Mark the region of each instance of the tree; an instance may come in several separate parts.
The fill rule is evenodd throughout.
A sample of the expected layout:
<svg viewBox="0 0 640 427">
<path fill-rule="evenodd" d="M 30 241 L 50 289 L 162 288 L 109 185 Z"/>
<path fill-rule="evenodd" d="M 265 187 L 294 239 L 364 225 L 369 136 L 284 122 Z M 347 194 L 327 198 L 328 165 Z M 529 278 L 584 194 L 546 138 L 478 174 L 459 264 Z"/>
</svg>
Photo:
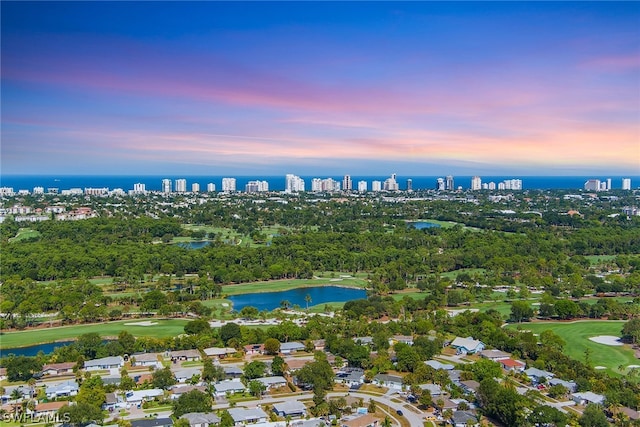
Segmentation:
<svg viewBox="0 0 640 427">
<path fill-rule="evenodd" d="M 196 335 L 206 333 L 211 331 L 211 327 L 208 321 L 201 319 L 197 319 L 187 323 L 184 327 L 184 332 L 190 335 Z"/>
<path fill-rule="evenodd" d="M 244 366 L 244 377 L 250 380 L 253 379 L 263 377 L 266 369 L 266 364 L 261 361 L 252 361 Z"/>
<path fill-rule="evenodd" d="M 60 419 L 67 420 L 68 423 L 74 426 L 81 426 L 92 422 L 102 424 L 103 418 L 103 413 L 99 407 L 85 403 L 78 403 L 74 405 L 64 405 L 58 412 Z"/>
<path fill-rule="evenodd" d="M 256 307 L 252 306 L 246 306 L 241 309 L 240 314 L 242 317 L 251 320 L 253 320 L 257 318 L 259 314 L 259 310 Z"/>
<path fill-rule="evenodd" d="M 277 339 L 273 338 L 268 338 L 264 343 L 264 349 L 266 354 L 273 355 L 277 355 L 280 351 L 280 343 Z"/>
<path fill-rule="evenodd" d="M 223 380 L 225 377 L 224 367 L 218 365 L 214 365 L 212 360 L 208 358 L 204 358 L 203 365 L 202 380 L 205 381 L 210 382 Z"/>
<path fill-rule="evenodd" d="M 220 422 L 219 426 L 222 427 L 233 427 L 235 426 L 235 422 L 233 418 L 227 410 L 224 410 L 221 414 L 220 418 Z"/>
<path fill-rule="evenodd" d="M 100 409 L 106 398 L 106 393 L 102 379 L 98 376 L 92 376 L 92 377 L 85 379 L 81 385 L 75 400 L 78 404 L 82 403 L 94 406 Z"/>
<path fill-rule="evenodd" d="M 529 321 L 533 314 L 533 310 L 528 302 L 524 301 L 514 301 L 511 305 L 511 315 L 510 319 L 515 322 Z"/>
<path fill-rule="evenodd" d="M 588 404 L 583 412 L 582 416 L 578 420 L 581 427 L 605 427 L 609 426 L 606 415 L 604 413 L 604 409 L 601 405 L 593 404 Z"/>
<path fill-rule="evenodd" d="M 95 359 L 102 345 L 102 339 L 98 333 L 93 332 L 81 335 L 76 342 L 75 346 L 78 350 L 85 358 L 90 359 Z"/>
<path fill-rule="evenodd" d="M 625 323 L 622 329 L 622 337 L 624 340 L 635 344 L 640 343 L 640 318 L 634 318 Z"/>
<path fill-rule="evenodd" d="M 220 337 L 225 344 L 228 346 L 229 340 L 233 339 L 240 340 L 242 336 L 241 334 L 241 330 L 239 325 L 233 322 L 229 322 L 220 328 Z"/>
<path fill-rule="evenodd" d="M 306 294 L 305 296 L 306 308 L 307 312 L 309 308 L 309 303 L 313 302 L 311 297 L 310 294 Z"/>
<path fill-rule="evenodd" d="M 267 389 L 265 385 L 261 382 L 256 380 L 251 380 L 248 385 L 249 390 L 250 394 L 256 397 L 260 398 L 266 390 Z"/>
<path fill-rule="evenodd" d="M 271 367 L 271 371 L 272 375 L 277 376 L 282 376 L 285 374 L 286 368 L 286 364 L 283 358 L 279 356 L 275 356 L 272 361 Z"/>
<path fill-rule="evenodd" d="M 202 392 L 198 390 L 193 390 L 181 395 L 178 399 L 173 402 L 173 414 L 177 419 L 184 414 L 192 412 L 211 412 L 212 399 L 210 394 Z"/>
<path fill-rule="evenodd" d="M 166 368 L 155 370 L 152 375 L 152 383 L 154 387 L 163 389 L 167 389 L 173 385 L 177 382 L 172 372 L 168 366 Z"/>
<path fill-rule="evenodd" d="M 372 413 L 372 414 L 376 412 L 377 408 L 375 400 L 374 400 L 371 398 L 370 397 L 367 409 L 368 413 Z"/>
<path fill-rule="evenodd" d="M 17 381 L 27 381 L 36 373 L 42 369 L 42 363 L 40 363 L 36 357 L 16 356 L 11 355 L 11 356 L 3 360 L 4 366 L 7 370 L 7 374 L 8 380 L 12 382 Z"/>
</svg>

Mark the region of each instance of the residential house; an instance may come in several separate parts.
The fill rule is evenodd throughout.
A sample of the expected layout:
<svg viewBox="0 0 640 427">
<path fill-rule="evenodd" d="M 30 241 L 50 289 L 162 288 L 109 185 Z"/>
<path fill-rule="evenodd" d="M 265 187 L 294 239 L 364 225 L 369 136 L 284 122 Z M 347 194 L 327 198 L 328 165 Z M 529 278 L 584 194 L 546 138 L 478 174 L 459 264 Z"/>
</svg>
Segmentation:
<svg viewBox="0 0 640 427">
<path fill-rule="evenodd" d="M 454 370 L 456 369 L 447 371 L 448 376 L 451 382 L 452 382 L 455 384 L 459 384 L 460 380 L 461 372 L 460 370 Z"/>
<path fill-rule="evenodd" d="M 109 411 L 113 411 L 121 405 L 122 405 L 123 401 L 120 396 L 116 393 L 106 393 L 105 398 L 105 402 L 102 406 L 102 409 L 105 410 Z"/>
<path fill-rule="evenodd" d="M 223 359 L 230 356 L 234 355 L 238 351 L 233 348 L 224 347 L 220 348 L 216 347 L 210 347 L 212 348 L 207 348 L 203 350 L 203 351 L 207 357 L 218 359 Z"/>
<path fill-rule="evenodd" d="M 497 361 L 505 371 L 510 372 L 524 372 L 526 365 L 524 362 L 516 360 L 509 358 L 505 359 L 501 359 Z"/>
<path fill-rule="evenodd" d="M 480 384 L 477 381 L 473 380 L 468 380 L 466 381 L 460 381 L 460 385 L 463 390 L 468 393 L 471 393 L 475 395 L 478 389 Z"/>
<path fill-rule="evenodd" d="M 188 393 L 195 390 L 199 391 L 203 393 L 208 393 L 206 386 L 194 386 L 188 385 L 186 386 L 174 386 L 170 391 L 170 399 L 175 400 L 184 394 Z"/>
<path fill-rule="evenodd" d="M 153 419 L 145 418 L 146 419 L 135 420 L 131 421 L 131 427 L 173 427 L 173 422 L 171 418 L 157 418 Z"/>
<path fill-rule="evenodd" d="M 326 341 L 323 339 L 313 340 L 314 350 L 315 351 L 324 351 L 326 346 Z"/>
<path fill-rule="evenodd" d="M 280 352 L 283 354 L 291 354 L 300 351 L 304 351 L 306 346 L 302 343 L 298 342 L 287 342 L 285 343 L 281 343 L 280 348 Z"/>
<path fill-rule="evenodd" d="M 238 367 L 233 365 L 228 365 L 230 366 L 223 366 L 223 369 L 225 374 L 225 378 L 230 379 L 234 379 L 239 378 L 243 375 L 243 371 L 242 369 Z"/>
<path fill-rule="evenodd" d="M 176 361 L 198 361 L 201 359 L 201 355 L 199 351 L 195 349 L 190 349 L 192 350 L 187 350 L 171 351 L 169 354 L 170 359 L 175 362 Z"/>
<path fill-rule="evenodd" d="M 422 384 L 418 385 L 419 388 L 424 391 L 424 390 L 428 390 L 433 397 L 439 396 L 442 394 L 442 390 L 440 385 L 431 383 L 426 383 L 428 384 Z"/>
<path fill-rule="evenodd" d="M 468 411 L 454 411 L 451 421 L 454 427 L 462 427 L 479 426 L 478 419 L 475 413 Z"/>
<path fill-rule="evenodd" d="M 163 396 L 164 394 L 163 389 L 155 389 L 137 390 L 133 391 L 129 391 L 125 394 L 125 398 L 127 403 L 133 405 L 139 405 L 145 401 L 151 401 L 158 397 Z"/>
<path fill-rule="evenodd" d="M 161 356 L 159 353 L 141 353 L 139 354 L 133 354 L 131 357 L 131 361 L 132 367 L 149 367 L 162 368 L 162 364 L 160 360 Z"/>
<path fill-rule="evenodd" d="M 3 381 L 8 379 L 7 373 L 7 369 L 3 367 L 1 368 L 0 369 L 0 381 Z"/>
<path fill-rule="evenodd" d="M 473 338 L 469 337 L 465 338 L 457 337 L 450 344 L 457 352 L 457 354 L 473 354 L 481 352 L 485 347 L 484 343 L 478 340 L 474 340 Z"/>
<path fill-rule="evenodd" d="M 304 417 L 306 414 L 306 406 L 299 401 L 295 400 L 286 400 L 286 401 L 274 404 L 273 409 L 276 414 L 282 417 L 286 417 L 288 416 L 293 418 Z"/>
<path fill-rule="evenodd" d="M 350 417 L 343 421 L 342 420 L 340 425 L 343 427 L 377 427 L 381 425 L 380 420 L 372 414 L 364 414 L 362 415 L 358 415 Z"/>
<path fill-rule="evenodd" d="M 439 361 L 435 360 L 429 360 L 424 362 L 426 365 L 430 366 L 435 369 L 438 370 L 440 369 L 449 371 L 454 369 L 454 365 L 450 364 L 443 363 Z"/>
<path fill-rule="evenodd" d="M 220 422 L 220 418 L 216 414 L 212 413 L 189 413 L 185 414 L 180 418 L 185 419 L 189 422 L 190 427 L 202 427 L 217 426 Z"/>
<path fill-rule="evenodd" d="M 76 365 L 76 362 L 68 362 L 64 363 L 45 364 L 40 373 L 44 376 L 56 376 L 72 374 L 74 373 L 73 370 Z"/>
<path fill-rule="evenodd" d="M 485 349 L 479 353 L 480 356 L 487 359 L 494 361 L 497 361 L 510 358 L 511 354 L 500 350 L 494 349 Z"/>
<path fill-rule="evenodd" d="M 634 410 L 628 407 L 622 407 L 618 409 L 620 410 L 619 411 L 628 417 L 630 421 L 634 422 L 640 420 L 640 412 L 636 410 Z"/>
<path fill-rule="evenodd" d="M 252 408 L 235 407 L 227 409 L 233 419 L 236 426 L 254 423 L 265 423 L 268 418 L 267 414 L 260 408 Z"/>
<path fill-rule="evenodd" d="M 605 396 L 591 392 L 590 390 L 586 392 L 580 392 L 571 394 L 571 398 L 576 404 L 581 405 L 586 405 L 590 403 L 602 405 L 605 400 Z"/>
<path fill-rule="evenodd" d="M 66 401 L 61 401 L 59 402 L 52 402 L 40 403 L 35 406 L 33 413 L 34 418 L 46 417 L 47 418 L 55 416 L 59 409 L 70 403 Z"/>
<path fill-rule="evenodd" d="M 184 383 L 189 381 L 195 376 L 201 377 L 202 371 L 200 368 L 185 368 L 183 369 L 178 369 L 173 372 L 176 379 L 179 383 Z"/>
<path fill-rule="evenodd" d="M 314 360 L 303 358 L 289 358 L 285 360 L 285 364 L 287 365 L 288 371 L 289 372 L 291 373 L 296 371 L 300 369 L 306 365 L 312 362 Z"/>
<path fill-rule="evenodd" d="M 398 343 L 401 343 L 409 345 L 413 345 L 413 337 L 411 336 L 399 335 L 393 335 L 389 340 L 389 345 L 392 346 Z"/>
<path fill-rule="evenodd" d="M 553 373 L 535 368 L 531 367 L 523 371 L 531 380 L 535 384 L 546 382 L 550 380 L 555 376 Z"/>
<path fill-rule="evenodd" d="M 575 382 L 571 381 L 566 381 L 561 379 L 555 378 L 553 378 L 548 381 L 548 384 L 551 386 L 557 385 L 561 385 L 565 387 L 570 393 L 573 393 L 577 391 L 577 385 Z"/>
<path fill-rule="evenodd" d="M 394 375 L 382 374 L 376 374 L 373 379 L 375 383 L 388 388 L 396 390 L 402 390 L 403 386 L 403 381 L 402 377 Z"/>
<path fill-rule="evenodd" d="M 217 397 L 224 397 L 228 393 L 232 394 L 245 392 L 246 388 L 241 381 L 236 379 L 237 380 L 232 380 L 222 381 L 214 384 L 214 391 L 215 389 L 214 395 Z"/>
<path fill-rule="evenodd" d="M 244 350 L 246 355 L 259 355 L 264 354 L 264 344 L 250 344 L 244 346 Z"/>
<path fill-rule="evenodd" d="M 364 383 L 364 370 L 360 368 L 346 367 L 336 372 L 335 381 L 339 383 L 343 383 L 351 387 L 358 386 Z"/>
<path fill-rule="evenodd" d="M 271 377 L 267 377 L 257 378 L 256 380 L 262 383 L 266 388 L 268 390 L 279 387 L 286 386 L 287 382 L 287 381 L 284 377 L 280 376 L 273 376 Z"/>
<path fill-rule="evenodd" d="M 121 376 L 118 372 L 118 374 L 105 375 L 101 376 L 101 378 L 103 382 L 103 384 L 108 385 L 119 385 L 121 381 Z"/>
<path fill-rule="evenodd" d="M 45 393 L 48 399 L 56 399 L 62 397 L 68 397 L 77 395 L 79 388 L 78 383 L 74 380 L 70 380 L 51 384 L 46 386 Z"/>
<path fill-rule="evenodd" d="M 84 365 L 84 369 L 88 371 L 101 370 L 121 369 L 124 365 L 124 360 L 122 356 L 111 356 L 107 357 L 85 361 Z"/>
<path fill-rule="evenodd" d="M 357 344 L 362 345 L 373 346 L 373 338 L 370 336 L 365 336 L 363 337 L 359 337 L 353 338 L 353 341 Z"/>
</svg>

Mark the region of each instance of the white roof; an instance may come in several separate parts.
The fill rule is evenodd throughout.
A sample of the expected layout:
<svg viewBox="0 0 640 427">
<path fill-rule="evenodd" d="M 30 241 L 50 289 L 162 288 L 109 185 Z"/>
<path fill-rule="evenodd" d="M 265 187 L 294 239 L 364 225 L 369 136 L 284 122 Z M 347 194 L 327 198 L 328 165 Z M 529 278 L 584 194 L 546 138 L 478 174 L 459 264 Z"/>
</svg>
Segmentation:
<svg viewBox="0 0 640 427">
<path fill-rule="evenodd" d="M 237 407 L 235 408 L 229 408 L 228 411 L 231 416 L 235 422 L 241 422 L 253 420 L 263 418 L 267 418 L 267 414 L 263 410 L 259 408 L 245 408 Z"/>
<path fill-rule="evenodd" d="M 549 378 L 554 376 L 554 374 L 550 372 L 542 370 L 532 367 L 533 368 L 526 369 L 524 372 L 527 376 L 540 378 L 542 377 Z"/>
<path fill-rule="evenodd" d="M 456 337 L 451 344 L 451 346 L 455 347 L 464 348 L 468 350 L 473 350 L 475 349 L 483 343 L 479 340 L 475 340 L 470 337 L 466 338 Z"/>
<path fill-rule="evenodd" d="M 236 353 L 236 350 L 233 348 L 226 348 L 210 347 L 212 348 L 207 348 L 203 350 L 206 355 L 209 356 L 217 356 Z"/>
<path fill-rule="evenodd" d="M 184 414 L 181 418 L 187 419 L 190 424 L 203 424 L 207 423 L 212 424 L 216 424 L 220 422 L 220 418 L 216 414 L 212 413 L 201 413 L 196 412 Z"/>
<path fill-rule="evenodd" d="M 287 342 L 285 343 L 281 343 L 280 348 L 281 351 L 287 350 L 291 350 L 304 349 L 305 345 L 299 342 Z"/>
<path fill-rule="evenodd" d="M 286 400 L 286 401 L 278 403 L 273 404 L 273 408 L 279 413 L 290 414 L 302 413 L 306 413 L 306 406 L 302 402 L 295 400 Z"/>
<path fill-rule="evenodd" d="M 286 383 L 287 382 L 285 378 L 281 376 L 273 376 L 271 377 L 267 377 L 257 378 L 256 380 L 261 382 L 262 383 L 267 386 L 271 385 L 276 384 Z"/>
<path fill-rule="evenodd" d="M 454 365 L 450 364 L 446 364 L 438 361 L 436 360 L 431 360 L 423 362 L 427 365 L 437 370 L 439 369 L 448 370 L 452 370 L 454 369 Z"/>
<path fill-rule="evenodd" d="M 140 401 L 146 399 L 158 397 L 163 395 L 164 393 L 162 389 L 149 389 L 145 390 L 139 390 L 127 392 L 125 396 L 127 402 L 135 402 Z"/>
<path fill-rule="evenodd" d="M 438 395 L 442 393 L 441 387 L 437 384 L 422 384 L 417 386 L 422 390 L 427 390 L 433 395 Z"/>
<path fill-rule="evenodd" d="M 246 389 L 242 382 L 238 381 L 231 380 L 229 381 L 224 381 L 214 384 L 214 389 L 215 387 L 216 392 L 224 392 L 229 391 L 244 390 Z"/>
<path fill-rule="evenodd" d="M 605 398 L 603 395 L 597 394 L 590 391 L 586 391 L 588 392 L 583 392 L 575 393 L 574 392 L 572 396 L 578 398 L 578 399 L 587 401 L 592 403 L 601 404 L 604 402 Z"/>
<path fill-rule="evenodd" d="M 107 357 L 85 361 L 84 366 L 85 368 L 89 367 L 98 366 L 107 366 L 120 365 L 120 366 L 124 364 L 124 359 L 120 356 L 110 356 L 112 357 Z"/>
</svg>

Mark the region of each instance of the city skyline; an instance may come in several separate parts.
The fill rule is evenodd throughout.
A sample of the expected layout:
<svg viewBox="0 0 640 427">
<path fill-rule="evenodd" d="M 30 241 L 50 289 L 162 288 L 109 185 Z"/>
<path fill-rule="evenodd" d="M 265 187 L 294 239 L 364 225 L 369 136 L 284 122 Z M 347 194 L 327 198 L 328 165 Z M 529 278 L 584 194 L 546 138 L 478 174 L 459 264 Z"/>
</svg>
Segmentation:
<svg viewBox="0 0 640 427">
<path fill-rule="evenodd" d="M 2 174 L 128 174 L 345 175 L 374 175 L 396 170 L 400 175 L 598 175 L 602 174 L 633 175 L 640 173 L 640 91 L 630 90 L 640 84 L 640 4 L 636 2 L 533 3 L 435 2 L 390 3 L 386 2 L 321 3 L 223 2 L 170 3 L 2 2 Z"/>
</svg>

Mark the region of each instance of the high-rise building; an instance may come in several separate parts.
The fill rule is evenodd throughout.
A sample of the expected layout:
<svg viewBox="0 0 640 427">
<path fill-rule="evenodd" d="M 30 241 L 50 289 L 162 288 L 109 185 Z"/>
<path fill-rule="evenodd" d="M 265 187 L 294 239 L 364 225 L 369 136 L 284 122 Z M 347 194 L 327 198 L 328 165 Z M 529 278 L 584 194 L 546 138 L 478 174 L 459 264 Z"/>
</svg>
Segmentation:
<svg viewBox="0 0 640 427">
<path fill-rule="evenodd" d="M 187 183 L 186 179 L 176 179 L 175 182 L 175 191 L 181 193 L 183 193 L 187 191 Z"/>
<path fill-rule="evenodd" d="M 33 194 L 35 195 L 39 195 L 44 194 L 44 187 L 38 186 L 37 186 L 33 188 Z"/>
<path fill-rule="evenodd" d="M 412 184 L 412 179 L 408 178 L 406 182 L 407 183 L 406 188 L 406 190 L 410 192 L 413 191 Z"/>
<path fill-rule="evenodd" d="M 191 191 L 194 193 L 196 193 L 200 192 L 200 184 L 198 183 L 193 183 L 191 187 Z"/>
<path fill-rule="evenodd" d="M 599 191 L 601 187 L 601 183 L 599 179 L 590 179 L 586 181 L 584 185 L 584 189 L 588 191 Z"/>
<path fill-rule="evenodd" d="M 445 189 L 449 191 L 453 191 L 455 190 L 454 183 L 454 177 L 450 175 L 448 176 L 446 176 L 446 180 Z"/>
<path fill-rule="evenodd" d="M 631 190 L 631 179 L 629 178 L 623 178 L 622 181 L 622 190 Z"/>
<path fill-rule="evenodd" d="M 372 182 L 372 191 L 374 192 L 378 192 L 382 190 L 382 185 L 381 181 L 375 180 L 373 181 Z"/>
<path fill-rule="evenodd" d="M 249 181 L 245 186 L 245 192 L 250 193 L 263 192 L 267 192 L 269 187 L 267 181 L 262 181 L 257 180 L 253 181 Z"/>
<path fill-rule="evenodd" d="M 216 188 L 215 184 L 213 183 L 208 183 L 207 186 L 207 192 L 215 192 Z"/>
<path fill-rule="evenodd" d="M 285 192 L 289 193 L 300 192 L 305 192 L 305 184 L 303 179 L 298 176 L 291 174 L 287 174 L 285 178 Z"/>
<path fill-rule="evenodd" d="M 342 185 L 342 189 L 345 191 L 351 191 L 353 188 L 352 180 L 350 176 L 351 175 L 345 175 L 343 178 Z"/>
<path fill-rule="evenodd" d="M 399 190 L 399 186 L 396 179 L 397 174 L 393 173 L 390 178 L 389 178 L 384 181 L 383 188 L 386 191 L 397 191 Z"/>
<path fill-rule="evenodd" d="M 612 188 L 612 180 L 611 178 L 607 178 L 606 182 L 606 186 L 607 186 L 606 190 L 611 190 Z"/>
<path fill-rule="evenodd" d="M 445 180 L 442 178 L 437 178 L 436 183 L 436 190 L 440 191 L 444 191 L 446 189 L 445 184 Z"/>
<path fill-rule="evenodd" d="M 228 177 L 229 178 L 223 178 L 222 181 L 222 191 L 225 192 L 232 192 L 236 191 L 236 180 L 237 179 Z"/>
<path fill-rule="evenodd" d="M 163 179 L 162 182 L 162 193 L 163 193 L 167 194 L 172 192 L 172 184 L 170 179 Z"/>
<path fill-rule="evenodd" d="M 474 191 L 481 190 L 482 186 L 482 184 L 481 177 L 477 176 L 473 176 L 471 180 L 471 190 Z"/>
<path fill-rule="evenodd" d="M 358 182 L 358 191 L 361 192 L 367 192 L 367 182 L 363 180 Z"/>
<path fill-rule="evenodd" d="M 487 186 L 488 190 L 494 190 L 496 189 L 496 185 L 495 182 L 491 181 L 493 182 L 489 182 Z"/>
</svg>

